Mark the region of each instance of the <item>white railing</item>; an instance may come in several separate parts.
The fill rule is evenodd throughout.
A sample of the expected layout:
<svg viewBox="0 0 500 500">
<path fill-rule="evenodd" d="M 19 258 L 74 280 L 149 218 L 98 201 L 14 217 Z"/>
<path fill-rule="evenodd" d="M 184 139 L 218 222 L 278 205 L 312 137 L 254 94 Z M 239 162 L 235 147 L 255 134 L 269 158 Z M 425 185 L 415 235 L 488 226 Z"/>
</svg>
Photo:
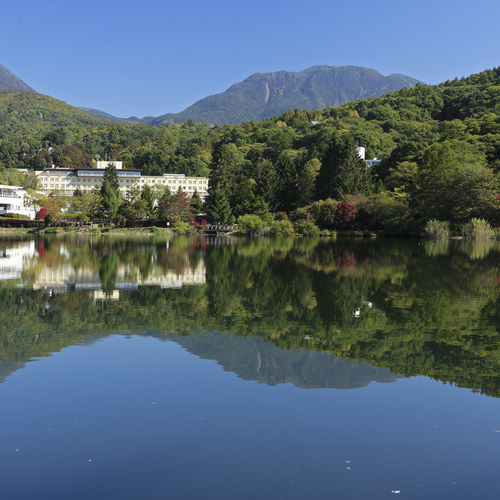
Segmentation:
<svg viewBox="0 0 500 500">
<path fill-rule="evenodd" d="M 10 194 L 6 194 L 0 193 L 0 197 L 5 198 L 13 198 L 20 199 L 23 197 L 16 195 Z"/>
</svg>

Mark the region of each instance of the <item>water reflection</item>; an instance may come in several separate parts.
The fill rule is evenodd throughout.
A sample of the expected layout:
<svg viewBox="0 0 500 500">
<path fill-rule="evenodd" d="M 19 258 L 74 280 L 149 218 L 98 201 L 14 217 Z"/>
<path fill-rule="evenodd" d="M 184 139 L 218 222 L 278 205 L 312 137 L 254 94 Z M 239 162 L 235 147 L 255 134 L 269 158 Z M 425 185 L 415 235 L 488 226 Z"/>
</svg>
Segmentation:
<svg viewBox="0 0 500 500">
<path fill-rule="evenodd" d="M 143 334 L 143 336 L 154 336 L 161 340 L 175 342 L 197 357 L 216 361 L 226 371 L 236 373 L 241 379 L 256 381 L 272 386 L 284 383 L 290 383 L 297 387 L 312 389 L 316 388 L 345 389 L 353 389 L 367 386 L 370 382 L 389 383 L 397 379 L 388 369 L 375 367 L 369 364 L 352 362 L 339 358 L 328 353 L 298 349 L 290 351 L 281 349 L 259 338 L 245 338 L 213 332 L 205 332 L 186 336 L 174 334 Z M 0 360 L 0 383 L 4 382 L 11 374 L 25 366 L 23 362 Z M 90 345 L 97 340 L 103 339 L 90 336 L 85 343 Z"/>
<path fill-rule="evenodd" d="M 21 242 L 3 240 L 0 292 L 2 329 L 0 333 L 0 359 L 23 361 L 33 356 L 42 356 L 94 335 L 102 335 L 111 331 L 154 332 L 186 336 L 198 332 L 230 332 L 239 337 L 258 337 L 280 348 L 327 352 L 341 358 L 373 365 L 404 376 L 424 375 L 496 396 L 500 395 L 500 368 L 499 309 L 500 257 L 498 241 L 485 242 L 389 240 L 337 240 L 312 239 L 240 240 L 175 238 L 167 242 L 153 242 L 101 237 L 97 239 L 40 239 Z"/>
<path fill-rule="evenodd" d="M 72 290 L 93 290 L 102 289 L 110 298 L 116 298 L 118 289 L 132 289 L 141 286 L 159 286 L 163 288 L 179 288 L 185 285 L 203 285 L 207 279 L 202 254 L 192 255 L 197 248 L 197 244 L 191 245 L 186 249 L 183 240 L 179 240 L 174 244 L 166 243 L 153 246 L 149 245 L 139 245 L 132 242 L 115 242 L 103 240 L 97 241 L 91 239 L 87 241 L 45 240 L 11 243 L 7 241 L 0 249 L 0 280 L 19 280 L 25 287 L 35 290 L 48 290 L 52 293 L 60 293 Z"/>
</svg>

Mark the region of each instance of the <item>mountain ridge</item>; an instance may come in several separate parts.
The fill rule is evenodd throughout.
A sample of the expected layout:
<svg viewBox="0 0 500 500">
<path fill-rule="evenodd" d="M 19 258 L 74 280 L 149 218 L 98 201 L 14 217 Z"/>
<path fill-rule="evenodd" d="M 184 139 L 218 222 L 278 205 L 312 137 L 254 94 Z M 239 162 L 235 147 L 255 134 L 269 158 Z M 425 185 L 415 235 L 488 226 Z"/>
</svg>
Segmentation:
<svg viewBox="0 0 500 500">
<path fill-rule="evenodd" d="M 168 113 L 158 116 L 119 118 L 104 112 L 90 108 L 78 108 L 95 117 L 109 120 L 128 123 L 142 122 L 152 125 L 160 125 L 166 123 L 183 123 L 189 119 L 197 122 L 221 125 L 228 123 L 232 124 L 269 118 L 297 108 L 306 110 L 321 109 L 331 106 L 338 106 L 350 101 L 362 98 L 375 97 L 398 90 L 403 87 L 412 87 L 421 82 L 409 76 L 398 73 L 384 76 L 375 69 L 349 65 L 345 66 L 317 65 L 297 72 L 284 71 L 254 73 L 242 81 L 234 84 L 223 92 L 211 95 L 199 100 L 179 113 Z"/>
<path fill-rule="evenodd" d="M 95 118 L 129 124 L 142 123 L 153 125 L 183 123 L 188 120 L 216 125 L 233 124 L 270 118 L 293 109 L 311 110 L 337 106 L 360 99 L 379 96 L 396 91 L 404 87 L 412 87 L 421 82 L 409 76 L 397 73 L 384 76 L 375 69 L 349 65 L 348 66 L 316 65 L 301 71 L 293 72 L 282 70 L 274 72 L 254 73 L 245 79 L 230 86 L 226 91 L 203 98 L 179 113 L 169 113 L 157 116 L 119 118 L 100 110 L 87 107 L 76 108 Z M 12 92 L 38 93 L 6 68 L 0 64 L 0 90 Z"/>
<path fill-rule="evenodd" d="M 384 76 L 375 69 L 353 66 L 316 65 L 298 72 L 281 71 L 265 73 L 255 73 L 241 82 L 235 83 L 224 92 L 212 95 L 198 101 L 179 113 L 169 113 L 146 122 L 155 125 L 166 123 L 182 123 L 189 119 L 196 121 L 216 124 L 235 123 L 264 119 L 281 114 L 291 109 L 299 108 L 304 110 L 319 109 L 331 106 L 337 106 L 360 98 L 375 97 L 398 90 L 403 87 L 412 87 L 421 82 L 409 76 L 398 74 Z"/>
<path fill-rule="evenodd" d="M 0 65 L 0 90 L 4 90 L 20 92 L 29 92 L 36 93 L 36 91 L 11 72 L 11 71 L 2 65 Z"/>
</svg>

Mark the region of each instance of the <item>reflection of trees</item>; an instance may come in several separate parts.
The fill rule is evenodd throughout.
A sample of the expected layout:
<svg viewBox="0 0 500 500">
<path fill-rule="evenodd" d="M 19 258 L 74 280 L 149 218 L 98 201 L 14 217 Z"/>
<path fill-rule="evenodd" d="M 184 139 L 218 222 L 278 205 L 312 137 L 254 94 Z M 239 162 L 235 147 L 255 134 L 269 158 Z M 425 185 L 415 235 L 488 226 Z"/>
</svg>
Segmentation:
<svg viewBox="0 0 500 500">
<path fill-rule="evenodd" d="M 168 248 L 165 246 L 162 250 L 157 252 L 157 265 L 165 272 L 172 270 L 178 275 L 184 274 L 189 267 L 188 254 L 189 238 L 180 237 L 178 240 L 176 239 L 169 241 Z"/>
<path fill-rule="evenodd" d="M 115 288 L 115 286 L 118 274 L 118 268 L 119 262 L 117 253 L 111 253 L 101 257 L 99 267 L 99 276 L 102 286 L 103 291 L 108 295 L 112 295 L 111 294 Z"/>
<path fill-rule="evenodd" d="M 93 305 L 85 294 L 54 295 L 50 297 L 39 292 L 0 289 L 0 299 L 5 306 L 0 311 L 0 320 L 8 327 L 0 336 L 0 354 L 17 357 L 21 353 L 39 352 L 43 344 L 57 346 L 71 341 L 78 332 L 98 333 L 111 330 L 191 332 L 209 330 L 231 331 L 238 335 L 263 337 L 281 347 L 327 350 L 337 355 L 386 367 L 405 375 L 422 374 L 500 396 L 499 278 L 500 258 L 498 242 L 488 246 L 488 257 L 476 258 L 485 251 L 460 241 L 449 241 L 447 253 L 441 250 L 430 255 L 428 245 L 409 240 L 345 240 L 329 241 L 320 239 L 242 240 L 236 244 L 205 245 L 203 239 L 173 239 L 168 244 L 105 240 L 101 238 L 89 244 L 81 243 L 77 252 L 68 244 L 64 256 L 55 242 L 46 245 L 45 251 L 73 262 L 79 253 L 86 253 L 78 262 L 96 266 L 104 286 L 110 290 L 118 266 L 128 266 L 146 274 L 155 269 L 189 269 L 204 255 L 207 272 L 207 285 L 166 291 L 159 288 L 140 288 L 136 293 L 124 293 L 105 310 Z M 31 347 L 19 346 L 26 341 Z"/>
</svg>

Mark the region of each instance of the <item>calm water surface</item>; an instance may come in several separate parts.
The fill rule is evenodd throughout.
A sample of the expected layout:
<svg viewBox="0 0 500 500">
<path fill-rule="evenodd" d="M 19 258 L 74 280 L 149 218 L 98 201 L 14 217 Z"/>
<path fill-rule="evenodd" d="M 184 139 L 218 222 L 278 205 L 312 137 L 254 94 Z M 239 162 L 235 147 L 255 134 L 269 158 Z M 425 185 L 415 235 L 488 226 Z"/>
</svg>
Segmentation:
<svg viewBox="0 0 500 500">
<path fill-rule="evenodd" d="M 500 493 L 500 343 L 499 328 L 500 246 L 495 242 L 368 240 L 279 240 L 173 239 L 167 242 L 101 238 L 95 239 L 0 239 L 0 437 L 0 485 L 3 498 L 386 498 L 497 498 Z"/>
</svg>

